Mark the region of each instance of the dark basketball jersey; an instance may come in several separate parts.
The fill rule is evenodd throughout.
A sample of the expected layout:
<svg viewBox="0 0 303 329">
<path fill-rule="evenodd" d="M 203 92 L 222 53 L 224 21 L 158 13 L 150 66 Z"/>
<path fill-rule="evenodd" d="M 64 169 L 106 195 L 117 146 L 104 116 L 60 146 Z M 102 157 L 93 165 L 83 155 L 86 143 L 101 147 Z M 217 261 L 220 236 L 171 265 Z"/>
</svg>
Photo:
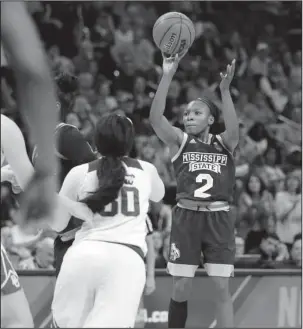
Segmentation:
<svg viewBox="0 0 303 329">
<path fill-rule="evenodd" d="M 194 137 L 185 133 L 183 141 L 179 151 L 172 160 L 176 176 L 177 184 L 177 201 L 181 199 L 188 199 L 198 201 L 225 201 L 230 202 L 232 198 L 235 180 L 235 168 L 233 156 L 224 146 L 220 135 L 209 135 L 209 143 L 205 143 Z"/>
<path fill-rule="evenodd" d="M 60 123 L 56 128 L 54 133 L 57 146 L 56 153 L 60 163 L 59 186 L 60 188 L 69 171 L 74 167 L 78 165 L 90 162 L 96 159 L 96 157 L 92 149 L 88 143 L 81 134 L 81 132 L 74 126 L 63 123 Z M 35 165 L 35 161 L 37 154 L 36 147 L 33 152 L 32 159 L 33 165 Z"/>
<path fill-rule="evenodd" d="M 63 123 L 57 125 L 55 132 L 55 137 L 57 144 L 56 154 L 58 158 L 60 163 L 59 184 L 59 188 L 60 188 L 66 176 L 72 168 L 78 165 L 94 161 L 96 157 L 92 149 L 81 134 L 81 132 L 74 126 Z M 65 235 L 65 239 L 69 240 L 74 237 L 74 234 L 79 228 L 82 224 L 83 221 L 74 217 L 72 217 L 68 225 L 59 235 Z M 37 156 L 36 148 L 35 148 L 32 155 L 32 162 L 35 167 L 35 160 Z"/>
</svg>

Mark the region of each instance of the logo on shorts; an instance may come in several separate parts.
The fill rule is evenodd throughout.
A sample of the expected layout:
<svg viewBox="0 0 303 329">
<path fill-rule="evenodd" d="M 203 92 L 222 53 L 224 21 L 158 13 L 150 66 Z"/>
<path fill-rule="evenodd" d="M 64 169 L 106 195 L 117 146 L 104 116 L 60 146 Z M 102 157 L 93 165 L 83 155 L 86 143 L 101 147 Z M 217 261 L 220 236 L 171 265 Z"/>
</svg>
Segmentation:
<svg viewBox="0 0 303 329">
<path fill-rule="evenodd" d="M 180 250 L 177 248 L 175 243 L 173 243 L 171 244 L 170 253 L 170 260 L 174 261 L 178 258 L 180 258 Z"/>
<path fill-rule="evenodd" d="M 17 288 L 21 287 L 20 286 L 20 282 L 19 282 L 17 274 L 13 271 L 9 270 L 8 276 L 10 277 L 12 285 L 16 287 Z"/>
</svg>

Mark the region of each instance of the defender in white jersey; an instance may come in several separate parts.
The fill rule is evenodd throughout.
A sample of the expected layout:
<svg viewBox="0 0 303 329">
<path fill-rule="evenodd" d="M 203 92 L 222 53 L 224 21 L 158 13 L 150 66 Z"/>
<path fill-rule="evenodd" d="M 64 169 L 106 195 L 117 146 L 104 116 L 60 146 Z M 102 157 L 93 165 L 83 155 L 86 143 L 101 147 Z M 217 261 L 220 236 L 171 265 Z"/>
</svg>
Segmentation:
<svg viewBox="0 0 303 329">
<path fill-rule="evenodd" d="M 84 202 L 93 213 L 93 219 L 85 222 L 76 234 L 75 241 L 66 254 L 56 284 L 52 308 L 54 321 L 58 327 L 66 328 L 75 327 L 133 327 L 146 278 L 144 259 L 147 250 L 146 243 L 146 218 L 150 200 L 157 202 L 164 197 L 164 185 L 153 165 L 143 161 L 132 159 L 127 156 L 133 144 L 134 136 L 134 130 L 131 121 L 126 117 L 115 114 L 109 114 L 102 117 L 98 123 L 96 129 L 95 144 L 102 157 L 96 161 L 73 168 L 68 174 L 64 181 L 60 194 L 73 200 Z"/>
</svg>

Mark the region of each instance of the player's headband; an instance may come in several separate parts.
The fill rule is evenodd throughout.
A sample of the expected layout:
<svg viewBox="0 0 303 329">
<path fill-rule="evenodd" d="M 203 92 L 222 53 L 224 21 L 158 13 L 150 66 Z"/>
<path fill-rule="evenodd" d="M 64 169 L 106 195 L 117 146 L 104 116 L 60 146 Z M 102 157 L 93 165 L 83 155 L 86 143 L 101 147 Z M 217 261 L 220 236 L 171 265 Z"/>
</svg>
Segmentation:
<svg viewBox="0 0 303 329">
<path fill-rule="evenodd" d="M 199 101 L 205 104 L 209 107 L 210 111 L 210 112 L 214 118 L 214 122 L 218 122 L 219 120 L 220 115 L 220 111 L 218 107 L 209 99 L 203 96 L 199 98 L 195 101 Z"/>
</svg>

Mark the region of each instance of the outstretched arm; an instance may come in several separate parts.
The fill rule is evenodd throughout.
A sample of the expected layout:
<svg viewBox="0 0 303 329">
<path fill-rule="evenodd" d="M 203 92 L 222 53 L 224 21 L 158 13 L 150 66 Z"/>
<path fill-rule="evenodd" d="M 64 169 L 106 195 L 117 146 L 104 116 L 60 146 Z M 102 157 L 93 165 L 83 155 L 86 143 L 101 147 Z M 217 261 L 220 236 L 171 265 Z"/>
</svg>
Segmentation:
<svg viewBox="0 0 303 329">
<path fill-rule="evenodd" d="M 226 74 L 220 73 L 221 79 L 220 88 L 223 106 L 223 116 L 226 129 L 224 133 L 221 134 L 222 139 L 225 146 L 229 149 L 231 153 L 233 153 L 239 141 L 239 125 L 238 120 L 233 102 L 231 97 L 230 90 L 230 84 L 233 78 L 235 70 L 235 60 L 233 60 L 231 65 L 227 65 L 227 69 Z"/>
<path fill-rule="evenodd" d="M 18 106 L 23 117 L 24 122 L 30 126 L 30 133 L 32 140 L 37 146 L 39 152 L 38 165 L 37 169 L 41 169 L 42 172 L 51 173 L 56 169 L 57 162 L 54 152 L 54 139 L 53 132 L 57 123 L 56 101 L 55 90 L 50 71 L 48 67 L 44 50 L 36 29 L 24 3 L 9 1 L 7 2 L 1 2 L 1 37 L 4 48 L 8 55 L 8 61 L 11 65 L 16 77 L 18 98 Z"/>
<path fill-rule="evenodd" d="M 7 117 L 1 114 L 1 143 L 2 151 L 13 173 L 16 177 L 18 184 L 23 190 L 27 185 L 31 179 L 34 173 L 33 167 L 29 159 L 26 149 L 24 138 L 17 124 Z M 2 177 L 2 172 L 1 174 L 1 179 L 8 180 L 7 178 Z"/>
<path fill-rule="evenodd" d="M 166 103 L 166 99 L 171 82 L 175 73 L 177 69 L 180 58 L 176 57 L 172 57 L 168 58 L 163 57 L 163 74 L 161 80 L 154 98 L 152 104 L 149 119 L 152 126 L 157 136 L 166 144 L 171 148 L 174 147 L 178 147 L 182 144 L 183 134 L 181 130 L 177 128 L 172 126 L 164 116 L 164 112 Z"/>
</svg>

